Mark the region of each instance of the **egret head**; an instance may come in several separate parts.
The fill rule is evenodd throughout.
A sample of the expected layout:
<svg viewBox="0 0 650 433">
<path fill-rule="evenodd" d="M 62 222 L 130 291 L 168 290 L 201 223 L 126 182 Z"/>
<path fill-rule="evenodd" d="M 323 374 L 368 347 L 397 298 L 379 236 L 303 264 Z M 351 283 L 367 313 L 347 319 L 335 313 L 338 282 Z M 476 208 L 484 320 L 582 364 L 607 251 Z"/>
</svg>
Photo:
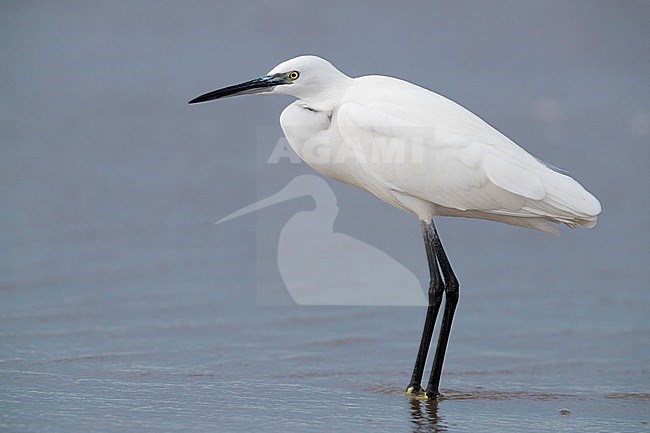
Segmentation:
<svg viewBox="0 0 650 433">
<path fill-rule="evenodd" d="M 294 58 L 283 62 L 274 68 L 265 76 L 238 84 L 213 91 L 200 96 L 190 101 L 190 104 L 199 103 L 232 96 L 247 94 L 284 94 L 291 95 L 306 101 L 317 99 L 322 100 L 341 90 L 350 78 L 339 71 L 329 62 L 316 56 L 307 55 Z"/>
</svg>

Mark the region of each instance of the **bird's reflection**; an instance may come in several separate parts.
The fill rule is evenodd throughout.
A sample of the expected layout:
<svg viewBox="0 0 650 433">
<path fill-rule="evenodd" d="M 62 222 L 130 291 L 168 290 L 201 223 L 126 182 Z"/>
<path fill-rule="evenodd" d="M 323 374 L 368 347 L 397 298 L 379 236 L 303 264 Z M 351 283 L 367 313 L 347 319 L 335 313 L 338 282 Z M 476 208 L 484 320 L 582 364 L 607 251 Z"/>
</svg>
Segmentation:
<svg viewBox="0 0 650 433">
<path fill-rule="evenodd" d="M 443 418 L 438 415 L 438 406 L 439 402 L 435 400 L 424 401 L 419 399 L 411 398 L 409 401 L 411 412 L 411 421 L 413 424 L 413 432 L 417 433 L 424 432 L 446 432 L 447 428 L 443 421 Z"/>
</svg>

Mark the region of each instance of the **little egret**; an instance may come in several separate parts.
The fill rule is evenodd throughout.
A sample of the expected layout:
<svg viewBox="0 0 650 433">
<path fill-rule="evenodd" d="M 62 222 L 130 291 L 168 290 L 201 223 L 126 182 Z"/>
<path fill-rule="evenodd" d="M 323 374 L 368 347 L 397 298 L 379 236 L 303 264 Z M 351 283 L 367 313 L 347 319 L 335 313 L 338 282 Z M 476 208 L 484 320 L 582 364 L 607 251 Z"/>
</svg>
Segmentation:
<svg viewBox="0 0 650 433">
<path fill-rule="evenodd" d="M 348 77 L 327 61 L 315 56 L 300 56 L 281 63 L 263 77 L 210 92 L 191 100 L 190 104 L 243 94 L 284 94 L 299 98 L 282 112 L 280 122 L 289 144 L 306 163 L 322 174 L 369 192 L 382 200 L 419 218 L 428 261 L 430 278 L 428 307 L 422 336 L 411 380 L 407 388 L 409 394 L 424 394 L 424 398 L 437 398 L 444 358 L 459 294 L 459 284 L 444 250 L 433 221 L 433 216 L 451 216 L 486 219 L 557 234 L 554 222 L 573 227 L 594 227 L 601 209 L 600 202 L 575 180 L 532 156 L 467 109 L 440 95 L 402 80 L 383 76 Z M 442 303 L 444 293 L 445 302 L 438 341 L 426 391 L 422 389 L 421 382 L 438 312 Z"/>
</svg>

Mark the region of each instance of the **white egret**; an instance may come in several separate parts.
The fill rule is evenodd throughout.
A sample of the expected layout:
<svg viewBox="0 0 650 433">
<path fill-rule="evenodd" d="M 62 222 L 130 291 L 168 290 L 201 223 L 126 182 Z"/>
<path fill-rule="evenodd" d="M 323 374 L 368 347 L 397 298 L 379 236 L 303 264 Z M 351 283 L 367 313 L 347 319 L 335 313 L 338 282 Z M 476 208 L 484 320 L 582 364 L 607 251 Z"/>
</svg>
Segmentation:
<svg viewBox="0 0 650 433">
<path fill-rule="evenodd" d="M 447 98 L 402 80 L 383 76 L 348 77 L 327 61 L 316 56 L 301 56 L 279 64 L 263 77 L 207 93 L 192 100 L 190 104 L 243 94 L 285 94 L 299 98 L 282 112 L 280 122 L 289 143 L 302 159 L 320 173 L 369 192 L 382 200 L 419 218 L 430 271 L 429 301 L 423 333 L 412 376 L 406 392 L 416 394 L 423 392 L 421 382 L 437 315 L 445 294 L 445 304 L 439 336 L 425 398 L 438 397 L 441 372 L 459 292 L 459 286 L 434 225 L 433 216 L 451 216 L 486 219 L 557 234 L 554 222 L 573 227 L 593 227 L 601 210 L 600 202 L 576 181 L 532 156 L 474 114 Z"/>
</svg>

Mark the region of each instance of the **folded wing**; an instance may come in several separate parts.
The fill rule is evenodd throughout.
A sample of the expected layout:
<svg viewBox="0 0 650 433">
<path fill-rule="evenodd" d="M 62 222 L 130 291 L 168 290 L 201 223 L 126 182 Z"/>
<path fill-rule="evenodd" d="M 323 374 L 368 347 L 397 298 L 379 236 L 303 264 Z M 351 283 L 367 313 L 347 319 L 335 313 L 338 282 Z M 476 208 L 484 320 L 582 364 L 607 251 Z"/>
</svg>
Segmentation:
<svg viewBox="0 0 650 433">
<path fill-rule="evenodd" d="M 489 219 L 554 232 L 555 230 L 548 222 L 563 223 L 569 226 L 593 227 L 601 210 L 599 201 L 572 178 L 556 171 L 538 160 L 469 111 L 442 96 L 429 92 L 422 95 L 408 88 L 401 92 L 407 96 L 413 91 L 411 104 L 399 107 L 383 101 L 380 94 L 366 104 L 349 102 L 341 105 L 336 116 L 341 134 L 365 172 L 384 188 L 424 200 L 450 211 L 446 213 Z"/>
</svg>

